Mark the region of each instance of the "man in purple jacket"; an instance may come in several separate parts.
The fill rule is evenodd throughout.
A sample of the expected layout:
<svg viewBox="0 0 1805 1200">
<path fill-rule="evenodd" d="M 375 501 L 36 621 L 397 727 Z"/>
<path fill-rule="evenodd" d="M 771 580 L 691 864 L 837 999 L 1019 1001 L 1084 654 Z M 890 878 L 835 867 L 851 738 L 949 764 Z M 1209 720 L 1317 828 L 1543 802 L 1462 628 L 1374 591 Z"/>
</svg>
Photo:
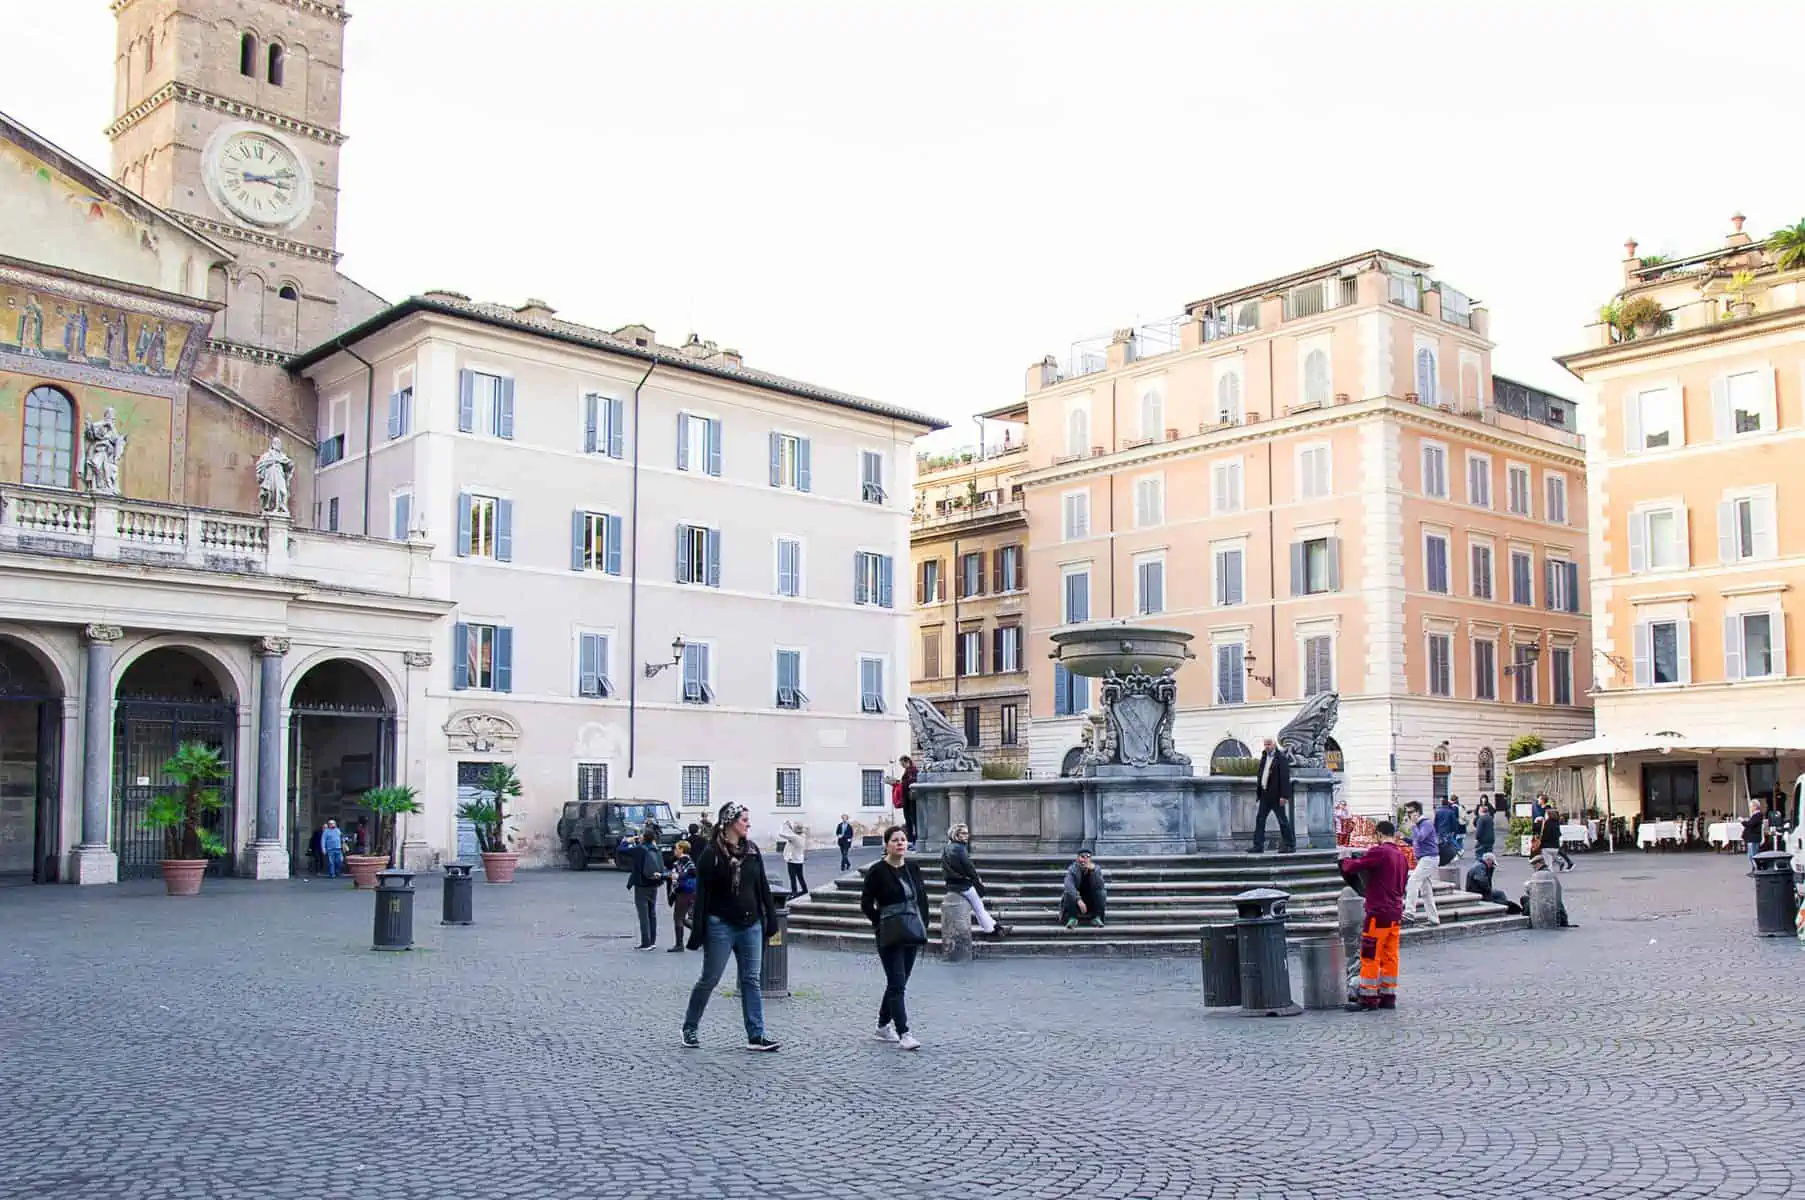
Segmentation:
<svg viewBox="0 0 1805 1200">
<path fill-rule="evenodd" d="M 1425 817 L 1421 803 L 1412 800 L 1405 808 L 1406 817 L 1411 825 L 1411 840 L 1415 863 L 1405 887 L 1405 920 L 1418 920 L 1421 909 L 1426 908 L 1429 924 L 1441 924 L 1433 893 L 1436 869 L 1439 864 L 1439 840 L 1433 817 Z"/>
</svg>

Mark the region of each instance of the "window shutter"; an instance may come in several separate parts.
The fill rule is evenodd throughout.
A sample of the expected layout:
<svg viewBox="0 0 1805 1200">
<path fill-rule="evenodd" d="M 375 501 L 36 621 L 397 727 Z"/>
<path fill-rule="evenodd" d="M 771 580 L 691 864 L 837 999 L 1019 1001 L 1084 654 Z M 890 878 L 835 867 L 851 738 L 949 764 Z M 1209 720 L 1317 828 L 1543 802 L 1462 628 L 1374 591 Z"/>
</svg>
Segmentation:
<svg viewBox="0 0 1805 1200">
<path fill-rule="evenodd" d="M 1227 604 L 1238 605 L 1245 601 L 1245 590 L 1244 579 L 1245 557 L 1241 550 L 1227 551 Z"/>
<path fill-rule="evenodd" d="M 811 446 L 810 439 L 803 438 L 798 440 L 797 486 L 800 491 L 807 492 L 811 491 Z"/>
<path fill-rule="evenodd" d="M 587 393 L 584 398 L 584 434 L 583 449 L 585 453 L 596 453 L 598 449 L 599 406 L 601 398 L 597 393 Z"/>
<path fill-rule="evenodd" d="M 606 397 L 606 451 L 609 456 L 617 459 L 623 457 L 624 429 L 624 401 L 619 397 Z"/>
<path fill-rule="evenodd" d="M 782 485 L 781 468 L 782 435 L 772 431 L 768 436 L 769 452 L 769 486 L 778 487 Z"/>
<path fill-rule="evenodd" d="M 1770 637 L 1772 646 L 1773 666 L 1773 674 L 1777 677 L 1784 678 L 1788 676 L 1786 653 L 1785 622 L 1786 617 L 1783 609 L 1778 607 L 1770 611 Z"/>
<path fill-rule="evenodd" d="M 1341 590 L 1340 555 L 1341 538 L 1336 537 L 1326 539 L 1327 551 L 1327 563 L 1328 587 L 1330 591 L 1337 591 Z"/>
<path fill-rule="evenodd" d="M 1678 669 L 1680 684 L 1688 684 L 1692 682 L 1690 658 L 1690 620 L 1680 620 L 1675 622 L 1678 653 Z"/>
<path fill-rule="evenodd" d="M 706 534 L 706 586 L 719 588 L 721 584 L 721 534 L 719 530 L 709 529 Z"/>
<path fill-rule="evenodd" d="M 974 573 L 974 595 L 981 596 L 985 594 L 986 583 L 985 560 L 984 550 L 974 552 L 973 556 L 976 561 L 976 569 Z"/>
<path fill-rule="evenodd" d="M 474 432 L 475 399 L 474 394 L 474 373 L 468 369 L 459 371 L 459 395 L 458 428 L 460 432 Z"/>
<path fill-rule="evenodd" d="M 929 602 L 928 591 L 928 562 L 917 563 L 916 574 L 917 605 L 924 605 Z"/>
<path fill-rule="evenodd" d="M 1579 566 L 1577 562 L 1567 562 L 1565 566 L 1568 578 L 1568 606 L 1567 611 L 1571 613 L 1579 613 L 1582 609 L 1579 591 Z"/>
<path fill-rule="evenodd" d="M 676 464 L 678 470 L 691 470 L 689 460 L 690 438 L 690 416 L 686 413 L 679 413 L 677 417 L 677 445 Z"/>
<path fill-rule="evenodd" d="M 1054 715 L 1059 716 L 1071 715 L 1069 688 L 1069 671 L 1061 664 L 1055 663 L 1053 668 L 1054 702 Z"/>
<path fill-rule="evenodd" d="M 1305 545 L 1301 542 L 1293 542 L 1290 546 L 1290 559 L 1291 595 L 1295 597 L 1305 595 Z"/>
<path fill-rule="evenodd" d="M 1739 681 L 1743 678 L 1744 666 L 1741 620 L 1741 614 L 1728 614 L 1723 617 L 1724 651 L 1724 669 L 1726 681 Z"/>
<path fill-rule="evenodd" d="M 604 524 L 605 541 L 604 570 L 607 574 L 619 576 L 622 570 L 623 524 L 621 516 L 609 514 L 605 517 Z"/>
<path fill-rule="evenodd" d="M 512 501 L 508 499 L 498 499 L 496 503 L 496 557 L 498 561 L 509 562 L 512 558 Z"/>
<path fill-rule="evenodd" d="M 676 528 L 676 554 L 675 577 L 678 582 L 683 583 L 691 582 L 691 527 L 680 523 Z"/>
<path fill-rule="evenodd" d="M 955 638 L 955 676 L 961 678 L 971 674 L 966 651 L 968 639 L 964 633 L 956 633 Z"/>
<path fill-rule="evenodd" d="M 1762 371 L 1763 393 L 1762 432 L 1767 433 L 1775 432 L 1778 428 L 1778 421 L 1776 369 L 1771 366 Z"/>
<path fill-rule="evenodd" d="M 992 591 L 999 594 L 1005 591 L 1004 570 L 1004 563 L 1009 547 L 998 547 L 992 558 Z"/>
<path fill-rule="evenodd" d="M 469 555 L 472 530 L 472 496 L 467 492 L 458 494 L 458 541 L 456 552 L 458 556 L 464 557 Z"/>
<path fill-rule="evenodd" d="M 871 602 L 867 578 L 866 565 L 866 554 L 862 552 L 855 552 L 854 573 L 855 580 L 854 593 L 855 604 L 866 604 Z"/>
<path fill-rule="evenodd" d="M 403 431 L 401 425 L 401 407 L 403 395 L 400 391 L 390 394 L 388 399 L 387 418 L 387 437 L 392 440 L 398 438 Z"/>
<path fill-rule="evenodd" d="M 586 568 L 585 544 L 588 522 L 588 514 L 580 509 L 572 512 L 571 525 L 571 570 L 582 571 Z"/>
<path fill-rule="evenodd" d="M 1754 549 L 1757 558 L 1768 559 L 1776 556 L 1776 541 L 1775 502 L 1773 496 L 1761 496 L 1751 499 L 1751 509 Z"/>
<path fill-rule="evenodd" d="M 499 403 L 498 436 L 511 441 L 514 437 L 514 408 L 515 380 L 505 377 L 499 381 Z"/>
<path fill-rule="evenodd" d="M 1630 568 L 1632 574 L 1645 573 L 1648 569 L 1647 532 L 1645 514 L 1641 513 L 1631 513 L 1628 520 Z"/>
<path fill-rule="evenodd" d="M 600 639 L 593 634 L 580 634 L 579 696 L 598 696 L 600 692 L 600 665 L 599 661 Z"/>
<path fill-rule="evenodd" d="M 710 475 L 718 477 L 722 474 L 722 430 L 721 421 L 714 419 L 707 419 L 704 426 L 704 439 L 707 462 L 706 471 Z"/>
<path fill-rule="evenodd" d="M 395 497 L 394 508 L 394 540 L 401 541 L 408 539 L 411 527 L 411 511 L 412 493 L 402 492 Z"/>
<path fill-rule="evenodd" d="M 1633 684 L 1637 687 L 1648 687 L 1652 685 L 1652 631 L 1649 623 L 1645 621 L 1635 624 L 1633 639 Z"/>
<path fill-rule="evenodd" d="M 1689 526 L 1689 511 L 1682 507 L 1675 514 L 1673 541 L 1675 545 L 1677 560 L 1681 567 L 1690 567 Z"/>
<path fill-rule="evenodd" d="M 466 623 L 454 623 L 452 654 L 452 686 L 454 690 L 463 690 L 468 688 L 468 674 L 469 670 L 468 651 L 469 628 Z"/>
<path fill-rule="evenodd" d="M 892 560 L 890 556 L 886 555 L 878 557 L 878 590 L 879 594 L 877 602 L 881 607 L 889 608 L 893 607 L 892 590 Z"/>
<path fill-rule="evenodd" d="M 1000 627 L 993 631 L 992 639 L 991 658 L 993 670 L 1002 671 L 1005 665 L 1004 644 L 1004 638 L 1005 630 Z"/>
<path fill-rule="evenodd" d="M 1625 400 L 1623 408 L 1624 426 L 1624 450 L 1628 453 L 1636 453 L 1643 449 L 1642 433 L 1640 426 L 1640 395 L 1632 392 Z"/>
<path fill-rule="evenodd" d="M 512 692 L 512 653 L 513 627 L 497 626 L 495 631 L 494 690 L 500 692 Z"/>
<path fill-rule="evenodd" d="M 1735 431 L 1730 399 L 1727 377 L 1721 375 L 1712 378 L 1710 386 L 1712 406 L 1714 435 L 1719 440 L 1726 440 L 1733 436 Z"/>
<path fill-rule="evenodd" d="M 1551 610 L 1555 609 L 1556 593 L 1556 573 L 1561 565 L 1552 559 L 1544 559 L 1544 597 L 1545 607 Z"/>
</svg>

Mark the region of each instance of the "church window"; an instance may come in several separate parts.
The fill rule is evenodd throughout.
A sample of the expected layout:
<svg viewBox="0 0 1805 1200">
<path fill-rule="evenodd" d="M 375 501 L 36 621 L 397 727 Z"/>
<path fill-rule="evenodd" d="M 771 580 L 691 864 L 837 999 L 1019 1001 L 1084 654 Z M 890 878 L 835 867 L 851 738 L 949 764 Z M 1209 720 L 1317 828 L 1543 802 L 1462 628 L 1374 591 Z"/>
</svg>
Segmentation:
<svg viewBox="0 0 1805 1200">
<path fill-rule="evenodd" d="M 74 407 L 70 398 L 58 389 L 43 385 L 30 391 L 26 400 L 22 463 L 22 482 L 29 485 L 73 487 Z"/>
<path fill-rule="evenodd" d="M 267 78 L 269 83 L 278 87 L 283 86 L 284 78 L 285 52 L 280 45 L 272 43 L 268 48 L 267 63 Z"/>
<path fill-rule="evenodd" d="M 257 39 L 254 33 L 246 32 L 241 35 L 240 56 L 240 71 L 241 75 L 254 78 L 256 74 L 257 62 Z"/>
<path fill-rule="evenodd" d="M 286 301 L 294 301 L 299 299 L 299 295 L 297 290 L 293 284 L 284 284 L 278 291 L 279 298 Z"/>
</svg>

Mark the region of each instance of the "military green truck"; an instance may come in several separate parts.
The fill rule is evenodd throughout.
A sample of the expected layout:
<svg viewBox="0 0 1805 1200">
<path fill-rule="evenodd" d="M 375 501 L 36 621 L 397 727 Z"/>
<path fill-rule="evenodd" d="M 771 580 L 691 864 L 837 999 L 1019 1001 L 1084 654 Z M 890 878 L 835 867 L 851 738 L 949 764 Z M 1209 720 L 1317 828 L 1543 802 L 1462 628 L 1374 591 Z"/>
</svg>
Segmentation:
<svg viewBox="0 0 1805 1200">
<path fill-rule="evenodd" d="M 664 802 L 624 801 L 567 802 L 557 826 L 558 837 L 564 848 L 568 867 L 573 870 L 586 870 L 593 862 L 625 870 L 631 866 L 631 856 L 620 853 L 623 840 L 638 841 L 648 821 L 656 823 L 658 830 L 658 842 L 667 866 L 674 857 L 674 849 L 683 832 L 670 806 Z"/>
</svg>

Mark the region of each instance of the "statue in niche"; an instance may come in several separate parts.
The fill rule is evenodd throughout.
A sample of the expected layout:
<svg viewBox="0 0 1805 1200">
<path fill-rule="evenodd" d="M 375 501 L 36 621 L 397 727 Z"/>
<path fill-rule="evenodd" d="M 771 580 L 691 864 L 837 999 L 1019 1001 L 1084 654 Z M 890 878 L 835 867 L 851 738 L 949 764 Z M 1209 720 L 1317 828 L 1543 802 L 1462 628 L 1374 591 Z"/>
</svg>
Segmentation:
<svg viewBox="0 0 1805 1200">
<path fill-rule="evenodd" d="M 272 438 L 270 446 L 256 461 L 255 470 L 259 488 L 260 508 L 264 516 L 290 516 L 290 490 L 294 466 L 293 460 L 282 450 L 282 438 L 278 435 Z"/>
<path fill-rule="evenodd" d="M 118 426 L 115 409 L 108 407 L 99 421 L 90 420 L 84 423 L 85 450 L 82 466 L 83 485 L 92 494 L 103 496 L 120 496 L 119 471 L 127 439 Z"/>
</svg>

